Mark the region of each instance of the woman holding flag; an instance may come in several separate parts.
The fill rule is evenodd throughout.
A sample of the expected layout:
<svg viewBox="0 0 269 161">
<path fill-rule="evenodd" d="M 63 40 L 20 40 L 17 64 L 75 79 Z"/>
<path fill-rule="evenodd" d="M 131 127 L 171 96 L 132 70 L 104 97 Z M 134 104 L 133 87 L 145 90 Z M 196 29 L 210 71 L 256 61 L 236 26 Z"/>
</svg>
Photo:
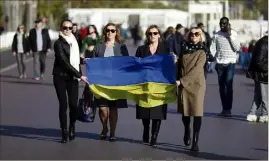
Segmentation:
<svg viewBox="0 0 269 161">
<path fill-rule="evenodd" d="M 61 22 L 60 31 L 59 37 L 54 44 L 55 58 L 53 70 L 53 81 L 56 92 L 59 102 L 59 116 L 60 124 L 62 131 L 62 138 L 61 143 L 67 143 L 68 137 L 69 135 L 69 140 L 71 141 L 75 139 L 75 132 L 76 112 L 78 100 L 78 80 L 80 79 L 86 83 L 88 83 L 87 76 L 82 76 L 81 71 L 80 65 L 83 61 L 83 58 L 80 58 L 80 55 L 78 43 L 75 37 L 72 33 L 73 24 L 72 24 L 71 20 L 66 19 Z M 69 130 L 68 132 L 67 125 L 67 99 L 66 92 L 68 96 L 68 102 L 70 110 L 69 114 L 70 118 Z"/>
<path fill-rule="evenodd" d="M 146 108 L 136 105 L 136 118 L 138 119 L 142 119 L 143 127 L 144 127 L 143 134 L 143 140 L 144 144 L 146 144 L 150 143 L 151 146 L 156 146 L 157 144 L 157 137 L 160 129 L 161 123 L 162 120 L 166 120 L 167 112 L 167 103 L 156 107 Z M 147 28 L 145 35 L 146 35 L 147 40 L 145 45 L 139 46 L 136 52 L 136 57 L 138 57 L 142 58 L 156 54 L 169 54 L 169 49 L 167 45 L 163 42 L 162 41 L 162 35 L 160 30 L 158 26 L 156 25 L 152 25 Z M 152 121 L 151 136 L 151 140 L 149 140 L 150 124 L 151 119 Z"/>
<path fill-rule="evenodd" d="M 95 51 L 95 57 L 102 57 L 121 56 L 129 56 L 129 54 L 126 45 L 122 43 L 122 41 L 119 28 L 113 23 L 109 23 L 103 28 L 102 35 L 102 42 L 96 46 Z M 127 100 L 125 99 L 119 99 L 114 101 L 108 100 L 104 98 L 98 98 L 100 99 L 96 99 L 97 106 L 99 107 L 99 115 L 103 128 L 102 133 L 101 131 L 100 138 L 103 140 L 105 140 L 107 136 L 108 130 L 107 124 L 109 118 L 110 128 L 110 136 L 109 141 L 116 141 L 115 133 L 118 116 L 118 108 L 127 108 Z"/>
<path fill-rule="evenodd" d="M 182 52 L 179 58 L 179 64 L 178 73 L 179 79 L 177 80 L 177 84 L 179 89 L 178 100 L 178 111 L 183 114 L 182 119 L 185 128 L 184 139 L 184 145 L 189 146 L 191 142 L 191 136 L 190 138 L 191 133 L 190 126 L 190 117 L 192 116 L 194 117 L 193 126 L 193 134 L 191 151 L 199 151 L 198 142 L 199 134 L 202 121 L 203 112 L 204 106 L 204 101 L 206 86 L 203 67 L 206 61 L 205 46 L 203 46 L 203 42 L 205 38 L 201 29 L 195 27 L 190 29 L 186 36 L 186 42 L 182 46 Z"/>
</svg>

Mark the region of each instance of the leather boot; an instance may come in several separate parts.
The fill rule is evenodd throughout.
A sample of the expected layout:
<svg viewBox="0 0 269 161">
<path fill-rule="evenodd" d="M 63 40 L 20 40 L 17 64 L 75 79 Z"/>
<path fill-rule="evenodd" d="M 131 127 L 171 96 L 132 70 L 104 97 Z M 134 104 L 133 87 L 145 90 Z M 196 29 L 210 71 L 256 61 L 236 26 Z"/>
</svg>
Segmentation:
<svg viewBox="0 0 269 161">
<path fill-rule="evenodd" d="M 75 125 L 74 124 L 70 124 L 69 129 L 69 141 L 71 141 L 75 140 Z"/>
<path fill-rule="evenodd" d="M 199 151 L 198 141 L 199 139 L 199 132 L 195 131 L 194 131 L 193 135 L 193 139 L 192 144 L 191 151 Z"/>
<path fill-rule="evenodd" d="M 150 126 L 149 128 L 150 124 L 150 120 L 148 119 L 142 119 L 143 127 L 144 128 L 143 131 L 143 142 L 144 144 L 148 144 L 149 142 L 149 134 Z"/>
<path fill-rule="evenodd" d="M 159 131 L 160 130 L 161 120 L 153 120 L 152 123 L 151 138 L 150 146 L 156 147 L 157 145 L 157 139 Z"/>
<path fill-rule="evenodd" d="M 68 130 L 66 129 L 62 129 L 62 136 L 61 143 L 67 143 L 68 139 Z"/>
<path fill-rule="evenodd" d="M 191 143 L 191 134 L 190 127 L 188 128 L 186 128 L 184 134 L 184 140 L 183 138 L 185 146 L 189 146 Z"/>
</svg>

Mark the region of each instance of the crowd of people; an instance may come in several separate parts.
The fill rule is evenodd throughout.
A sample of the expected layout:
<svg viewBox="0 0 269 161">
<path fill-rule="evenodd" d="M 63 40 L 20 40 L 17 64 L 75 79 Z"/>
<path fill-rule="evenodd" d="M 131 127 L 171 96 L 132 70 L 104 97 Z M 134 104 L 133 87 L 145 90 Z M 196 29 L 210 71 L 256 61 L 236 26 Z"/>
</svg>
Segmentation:
<svg viewBox="0 0 269 161">
<path fill-rule="evenodd" d="M 236 31 L 232 29 L 227 17 L 220 18 L 220 31 L 216 32 L 212 38 L 204 29 L 204 25 L 200 23 L 193 25 L 188 29 L 179 24 L 175 28 L 169 27 L 163 34 L 157 25 L 150 25 L 145 32 L 145 44 L 138 46 L 135 57 L 144 58 L 151 55 L 168 53 L 173 54 L 175 58 L 176 73 L 178 92 L 178 112 L 182 114 L 182 119 L 185 131 L 183 140 L 186 146 L 192 145 L 191 151 L 199 151 L 198 141 L 204 110 L 204 101 L 206 90 L 206 76 L 209 69 L 213 69 L 210 63 L 215 63 L 215 69 L 218 76 L 219 90 L 222 106 L 221 116 L 230 117 L 232 113 L 233 97 L 233 80 L 237 58 L 237 54 L 241 49 Z M 75 132 L 76 112 L 78 100 L 78 81 L 82 79 L 86 84 L 85 90 L 88 88 L 88 78 L 82 74 L 80 65 L 85 64 L 85 58 L 120 56 L 129 56 L 129 53 L 122 37 L 126 37 L 126 33 L 122 34 L 120 26 L 113 23 L 108 23 L 104 27 L 100 35 L 94 25 L 84 26 L 79 30 L 78 25 L 70 20 L 66 19 L 60 23 L 60 32 L 59 37 L 54 44 L 55 60 L 53 70 L 53 81 L 59 102 L 59 118 L 62 131 L 62 143 L 66 143 L 75 139 Z M 43 77 L 45 70 L 45 65 L 46 53 L 51 50 L 51 42 L 47 29 L 41 29 L 41 21 L 37 19 L 35 28 L 30 31 L 28 40 L 24 33 L 24 26 L 20 25 L 14 38 L 12 46 L 13 55 L 16 56 L 18 62 L 19 78 L 26 78 L 24 60 L 24 54 L 28 52 L 32 53 L 34 58 L 34 79 L 38 80 Z M 268 122 L 267 102 L 268 93 L 267 89 L 268 75 L 268 37 L 267 35 L 262 38 L 253 46 L 251 63 L 247 71 L 247 77 L 255 80 L 255 94 L 252 106 L 247 117 L 247 121 L 257 121 L 258 119 L 256 111 L 260 108 L 262 109 L 259 119 L 260 122 Z M 142 120 L 142 124 L 144 128 L 143 132 L 142 141 L 146 144 L 153 146 L 157 146 L 157 139 L 162 121 L 167 119 L 167 103 L 159 106 L 151 108 L 146 108 L 136 105 L 136 118 Z M 95 100 L 99 109 L 99 115 L 102 125 L 102 130 L 99 137 L 104 141 L 109 136 L 109 141 L 116 141 L 116 128 L 118 117 L 118 109 L 123 108 L 128 108 L 127 104 L 127 100 L 120 99 L 115 101 L 111 101 L 103 98 L 97 99 Z M 67 119 L 67 109 L 69 105 L 70 111 L 70 121 L 68 126 Z M 193 130 L 189 125 L 193 116 Z M 141 39 L 136 37 L 135 44 Z M 40 62 L 40 73 L 37 68 Z M 191 131 L 194 132 L 191 138 Z M 108 129 L 108 121 L 110 125 Z"/>
</svg>

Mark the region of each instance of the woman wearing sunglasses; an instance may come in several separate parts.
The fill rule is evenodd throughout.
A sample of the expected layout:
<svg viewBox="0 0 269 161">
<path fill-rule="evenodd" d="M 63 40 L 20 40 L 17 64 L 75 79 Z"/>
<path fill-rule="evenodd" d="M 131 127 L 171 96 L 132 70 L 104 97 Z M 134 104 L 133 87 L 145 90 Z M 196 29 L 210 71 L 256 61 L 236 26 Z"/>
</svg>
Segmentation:
<svg viewBox="0 0 269 161">
<path fill-rule="evenodd" d="M 88 83 L 86 76 L 82 76 L 81 72 L 80 63 L 84 61 L 80 56 L 79 48 L 78 43 L 75 37 L 72 33 L 72 22 L 67 19 L 61 22 L 60 31 L 59 37 L 54 44 L 55 58 L 53 70 L 53 81 L 56 92 L 59 102 L 59 116 L 60 124 L 62 132 L 62 138 L 61 142 L 66 143 L 68 139 L 71 141 L 75 139 L 75 132 L 76 112 L 78 100 L 78 80 L 80 79 L 86 83 Z M 67 91 L 68 98 L 70 122 L 69 125 L 69 133 L 67 127 L 67 98 L 66 93 Z"/>
<path fill-rule="evenodd" d="M 121 56 L 129 56 L 129 54 L 126 45 L 122 43 L 122 41 L 119 28 L 113 23 L 109 23 L 103 28 L 102 35 L 102 42 L 96 46 L 94 53 L 95 51 L 95 57 L 102 57 Z M 116 141 L 115 133 L 118 116 L 118 108 L 127 108 L 127 100 L 125 99 L 121 99 L 113 101 L 108 100 L 104 98 L 99 98 L 101 99 L 95 99 L 98 107 L 99 107 L 99 115 L 103 128 L 100 137 L 104 141 L 107 137 L 108 129 L 107 124 L 109 118 L 110 128 L 110 134 L 109 141 Z"/>
<path fill-rule="evenodd" d="M 157 137 L 160 129 L 161 123 L 162 120 L 166 120 L 167 112 L 167 104 L 166 104 L 155 107 L 149 108 L 145 108 L 138 105 L 136 105 L 136 119 L 142 119 L 143 126 L 144 128 L 143 133 L 143 137 L 142 137 L 144 144 L 149 144 L 149 142 L 151 146 L 156 146 L 157 144 Z M 139 46 L 136 52 L 136 57 L 144 58 L 145 57 L 150 56 L 154 54 L 169 54 L 169 49 L 167 45 L 162 41 L 162 35 L 160 30 L 158 26 L 156 25 L 152 25 L 150 26 L 149 26 L 145 33 L 146 37 L 146 43 L 145 45 Z M 150 138 L 150 123 L 152 120 L 151 136 L 151 140 L 149 140 Z"/>
<path fill-rule="evenodd" d="M 197 27 L 192 27 L 186 36 L 186 41 L 182 47 L 182 52 L 179 58 L 178 78 L 177 82 L 179 94 L 178 95 L 178 112 L 182 114 L 182 119 L 185 129 L 184 137 L 183 139 L 186 146 L 190 146 L 191 140 L 190 118 L 192 115 L 194 119 L 193 124 L 193 134 L 191 151 L 199 151 L 198 142 L 199 134 L 202 120 L 204 105 L 203 107 L 206 88 L 204 73 L 204 65 L 206 61 L 206 56 L 204 43 L 205 37 L 201 29 Z"/>
</svg>

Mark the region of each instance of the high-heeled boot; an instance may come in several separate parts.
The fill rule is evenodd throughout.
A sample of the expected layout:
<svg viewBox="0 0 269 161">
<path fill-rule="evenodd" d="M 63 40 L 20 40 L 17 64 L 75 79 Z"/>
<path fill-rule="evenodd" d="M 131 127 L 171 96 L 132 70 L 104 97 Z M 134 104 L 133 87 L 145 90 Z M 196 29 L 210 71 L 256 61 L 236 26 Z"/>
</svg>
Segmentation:
<svg viewBox="0 0 269 161">
<path fill-rule="evenodd" d="M 143 131 L 143 142 L 144 144 L 148 144 L 149 142 L 149 134 L 150 126 L 149 128 L 150 124 L 150 120 L 148 119 L 142 119 L 143 127 L 144 128 Z"/>
<path fill-rule="evenodd" d="M 68 139 L 68 130 L 66 129 L 62 129 L 62 136 L 61 143 L 67 143 Z"/>
<path fill-rule="evenodd" d="M 182 116 L 182 120 L 184 125 L 185 133 L 184 131 L 184 136 L 183 140 L 185 145 L 188 146 L 191 144 L 191 138 L 190 134 L 191 136 L 190 131 L 190 117 L 188 116 Z"/>
<path fill-rule="evenodd" d="M 75 125 L 74 124 L 70 124 L 69 129 L 69 141 L 71 141 L 75 140 Z"/>
<path fill-rule="evenodd" d="M 159 131 L 160 130 L 161 120 L 153 120 L 152 123 L 151 138 L 150 146 L 156 147 L 157 145 L 157 139 Z"/>
<path fill-rule="evenodd" d="M 198 140 L 199 142 L 199 132 L 195 131 L 194 131 L 193 135 L 193 139 L 192 144 L 191 151 L 199 151 Z"/>
<path fill-rule="evenodd" d="M 184 138 L 183 138 L 185 146 L 189 146 L 191 143 L 191 134 L 190 127 L 187 127 L 186 129 L 185 127 Z"/>
</svg>

